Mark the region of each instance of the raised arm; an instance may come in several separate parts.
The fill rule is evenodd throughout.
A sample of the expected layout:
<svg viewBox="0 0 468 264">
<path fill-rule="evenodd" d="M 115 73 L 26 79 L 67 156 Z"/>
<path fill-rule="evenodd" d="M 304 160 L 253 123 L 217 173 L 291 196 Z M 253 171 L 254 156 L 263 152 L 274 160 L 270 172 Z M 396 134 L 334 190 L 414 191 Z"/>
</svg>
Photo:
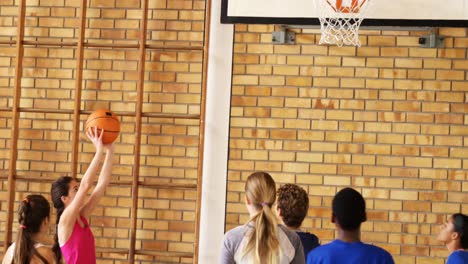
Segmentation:
<svg viewBox="0 0 468 264">
<path fill-rule="evenodd" d="M 81 215 L 86 218 L 90 216 L 92 212 L 99 202 L 99 201 L 104 194 L 107 187 L 110 181 L 113 164 L 114 146 L 113 144 L 109 144 L 104 146 L 106 150 L 106 155 L 96 187 L 93 191 L 90 197 L 81 210 Z"/>
<path fill-rule="evenodd" d="M 104 131 L 101 132 L 100 136 L 98 136 L 98 132 L 96 127 L 87 130 L 86 133 L 88 137 L 92 142 L 95 147 L 96 152 L 92 160 L 81 181 L 78 189 L 74 198 L 71 202 L 65 209 L 60 219 L 59 226 L 59 239 L 60 243 L 66 242 L 70 236 L 74 226 L 75 222 L 79 215 L 82 207 L 85 202 L 87 194 L 89 190 L 93 185 L 96 179 L 99 166 L 103 148 L 102 137 Z"/>
</svg>

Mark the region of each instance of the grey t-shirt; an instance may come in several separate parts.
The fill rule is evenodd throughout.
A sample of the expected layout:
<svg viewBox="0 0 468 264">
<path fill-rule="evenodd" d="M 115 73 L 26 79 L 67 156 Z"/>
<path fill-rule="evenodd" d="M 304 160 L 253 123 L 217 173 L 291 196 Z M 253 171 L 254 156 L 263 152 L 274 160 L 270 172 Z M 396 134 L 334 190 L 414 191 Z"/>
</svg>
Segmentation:
<svg viewBox="0 0 468 264">
<path fill-rule="evenodd" d="M 243 254 L 243 250 L 247 242 L 247 235 L 253 230 L 253 226 L 250 223 L 245 225 L 236 227 L 225 234 L 221 252 L 221 256 L 220 263 L 225 264 L 236 264 L 251 263 L 252 256 Z M 279 264 L 286 264 L 290 263 L 294 264 L 305 264 L 305 259 L 303 249 L 299 236 L 293 231 L 288 230 L 285 226 L 278 225 L 278 235 L 281 251 Z"/>
</svg>

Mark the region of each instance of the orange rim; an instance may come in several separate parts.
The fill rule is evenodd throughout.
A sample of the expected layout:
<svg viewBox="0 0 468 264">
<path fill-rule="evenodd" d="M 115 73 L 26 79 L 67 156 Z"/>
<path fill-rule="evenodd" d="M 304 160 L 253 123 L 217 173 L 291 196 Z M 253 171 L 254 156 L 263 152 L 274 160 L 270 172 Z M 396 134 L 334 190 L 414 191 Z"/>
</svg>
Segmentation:
<svg viewBox="0 0 468 264">
<path fill-rule="evenodd" d="M 352 0 L 351 5 L 352 6 L 343 6 L 343 0 L 336 0 L 336 3 L 334 4 L 330 3 L 330 1 L 328 0 L 326 0 L 329 5 L 333 8 L 335 12 L 348 13 L 359 13 L 359 11 L 362 6 L 366 1 L 367 0 L 363 0 L 359 5 L 359 0 Z"/>
</svg>

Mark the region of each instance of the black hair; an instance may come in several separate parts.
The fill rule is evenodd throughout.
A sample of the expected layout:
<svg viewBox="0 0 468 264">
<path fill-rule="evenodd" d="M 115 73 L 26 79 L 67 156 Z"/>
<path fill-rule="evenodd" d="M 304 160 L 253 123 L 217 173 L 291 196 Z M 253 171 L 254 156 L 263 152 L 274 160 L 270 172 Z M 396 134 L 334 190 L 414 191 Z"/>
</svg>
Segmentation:
<svg viewBox="0 0 468 264">
<path fill-rule="evenodd" d="M 468 249 L 468 216 L 460 213 L 452 214 L 452 218 L 454 227 L 454 231 L 459 234 L 460 238 L 460 244 L 463 249 Z"/>
<path fill-rule="evenodd" d="M 12 263 L 19 263 L 17 264 L 30 263 L 34 256 L 38 257 L 43 263 L 48 264 L 48 261 L 35 249 L 35 241 L 33 241 L 32 236 L 40 232 L 41 226 L 45 219 L 49 218 L 50 214 L 50 206 L 48 200 L 41 195 L 28 195 L 20 204 L 18 212 L 18 219 L 20 226 L 15 244 L 15 248 Z"/>
<path fill-rule="evenodd" d="M 62 176 L 53 183 L 51 189 L 51 193 L 52 201 L 54 206 L 57 210 L 56 227 L 56 233 L 54 239 L 55 241 L 52 249 L 55 254 L 56 259 L 57 263 L 61 263 L 62 254 L 60 248 L 58 240 L 58 226 L 60 219 L 61 215 L 65 209 L 65 205 L 62 200 L 62 196 L 68 196 L 70 183 L 72 182 L 73 178 L 68 176 Z"/>
<path fill-rule="evenodd" d="M 366 221 L 366 206 L 365 201 L 361 194 L 355 190 L 351 188 L 344 188 L 336 194 L 333 200 L 332 205 L 333 216 L 339 225 L 342 229 L 348 231 L 352 231 L 356 230 L 360 227 L 361 223 Z"/>
</svg>

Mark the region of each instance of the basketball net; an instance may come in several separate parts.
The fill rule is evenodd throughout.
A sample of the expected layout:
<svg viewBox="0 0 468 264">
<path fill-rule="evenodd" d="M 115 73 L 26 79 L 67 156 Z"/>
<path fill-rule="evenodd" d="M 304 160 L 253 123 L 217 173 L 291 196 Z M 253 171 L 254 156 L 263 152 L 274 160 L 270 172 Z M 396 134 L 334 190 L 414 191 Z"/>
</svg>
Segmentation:
<svg viewBox="0 0 468 264">
<path fill-rule="evenodd" d="M 360 47 L 361 45 L 358 34 L 359 28 L 363 20 L 367 10 L 372 0 L 314 0 L 315 5 L 321 25 L 321 36 L 319 44 L 334 44 L 339 46 L 348 45 L 356 46 Z"/>
</svg>

